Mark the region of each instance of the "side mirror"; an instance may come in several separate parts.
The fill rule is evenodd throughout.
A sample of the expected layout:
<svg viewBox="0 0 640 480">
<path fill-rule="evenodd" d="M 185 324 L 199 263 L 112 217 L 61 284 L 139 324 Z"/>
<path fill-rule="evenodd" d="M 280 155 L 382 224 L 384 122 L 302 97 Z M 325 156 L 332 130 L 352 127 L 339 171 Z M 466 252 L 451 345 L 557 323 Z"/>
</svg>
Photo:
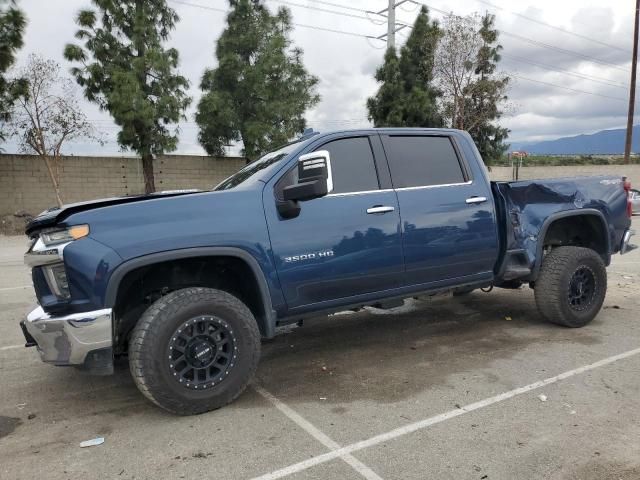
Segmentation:
<svg viewBox="0 0 640 480">
<path fill-rule="evenodd" d="M 283 189 L 283 197 L 285 201 L 297 201 L 308 200 L 325 196 L 333 190 L 333 186 L 330 156 L 329 152 L 325 150 L 321 150 L 300 156 L 298 160 L 298 182 Z"/>
</svg>

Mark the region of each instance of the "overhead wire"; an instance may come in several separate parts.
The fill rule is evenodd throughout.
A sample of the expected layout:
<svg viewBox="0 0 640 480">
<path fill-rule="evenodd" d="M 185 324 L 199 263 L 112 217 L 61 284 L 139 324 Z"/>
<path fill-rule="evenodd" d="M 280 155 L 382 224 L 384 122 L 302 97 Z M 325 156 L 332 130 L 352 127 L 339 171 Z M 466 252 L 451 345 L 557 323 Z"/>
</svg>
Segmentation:
<svg viewBox="0 0 640 480">
<path fill-rule="evenodd" d="M 584 59 L 596 63 L 627 72 L 630 70 L 616 64 L 599 59 L 595 57 L 578 52 L 574 50 L 567 49 L 553 45 L 527 37 L 500 29 L 495 30 L 502 34 L 536 46 L 552 50 L 571 56 Z M 443 10 L 423 2 L 417 2 L 435 11 L 444 15 L 450 15 L 454 13 Z"/>
<path fill-rule="evenodd" d="M 555 72 L 583 79 L 604 85 L 627 90 L 629 86 L 625 84 L 615 82 L 614 80 L 607 79 L 603 77 L 599 77 L 588 74 L 584 74 L 577 72 L 534 61 L 517 56 L 501 53 L 500 56 L 505 59 L 527 64 L 548 70 L 549 71 Z"/>
<path fill-rule="evenodd" d="M 539 41 L 501 30 L 498 31 L 501 33 L 531 43 L 535 45 L 556 50 L 569 55 L 573 55 L 583 58 L 621 70 L 628 71 L 616 65 L 609 63 L 581 53 L 547 44 Z M 595 92 L 577 89 L 549 82 L 533 79 L 517 74 L 509 74 L 512 76 L 527 81 L 545 85 L 578 93 L 585 94 L 621 101 L 626 101 L 625 99 Z M 293 25 L 305 28 L 363 38 L 370 40 L 377 40 L 377 37 L 353 32 L 349 32 L 342 30 L 292 22 Z M 183 0 L 168 0 L 169 2 L 209 10 L 228 13 L 228 11 L 220 8 L 188 2 Z M 314 2 L 346 9 L 353 11 L 367 12 L 366 10 L 350 7 L 343 6 L 330 2 L 318 0 L 313 0 Z M 272 0 L 283 4 L 287 4 L 303 8 L 309 8 L 313 10 L 318 10 L 318 8 L 296 3 L 289 0 Z M 447 16 L 452 13 L 437 8 L 423 2 L 415 2 Z M 351 17 L 360 18 L 367 18 L 335 11 L 327 12 L 329 13 Z M 589 77 L 589 75 L 572 72 L 570 73 L 584 77 Z M 542 68 L 550 68 L 550 66 L 546 66 Z M 563 69 L 555 69 L 560 72 Z M 325 11 L 328 9 L 320 9 Z M 526 63 L 534 63 L 530 61 Z"/>
<path fill-rule="evenodd" d="M 313 25 L 299 23 L 297 22 L 292 22 L 292 25 L 304 28 L 340 34 L 344 35 L 363 38 L 376 39 L 375 36 L 341 30 Z M 193 3 L 181 0 L 167 0 L 171 3 L 173 3 L 187 6 L 224 13 L 228 13 L 228 10 L 223 9 L 200 4 Z"/>
<path fill-rule="evenodd" d="M 605 42 L 599 40 L 589 36 L 555 25 L 543 21 L 518 12 L 515 12 L 494 4 L 486 0 L 476 0 L 479 2 L 487 5 L 497 10 L 505 11 L 510 14 L 524 19 L 530 22 L 538 24 L 561 32 L 567 34 L 601 45 L 631 54 L 630 50 Z"/>
</svg>

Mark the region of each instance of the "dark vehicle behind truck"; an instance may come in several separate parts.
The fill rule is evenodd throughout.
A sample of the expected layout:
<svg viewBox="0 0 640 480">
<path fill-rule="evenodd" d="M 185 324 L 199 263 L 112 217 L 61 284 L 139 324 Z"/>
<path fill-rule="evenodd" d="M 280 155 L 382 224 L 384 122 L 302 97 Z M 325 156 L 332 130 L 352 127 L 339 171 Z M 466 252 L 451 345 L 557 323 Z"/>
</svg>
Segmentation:
<svg viewBox="0 0 640 480">
<path fill-rule="evenodd" d="M 112 373 L 114 356 L 128 355 L 132 375 L 143 394 L 162 408 L 180 414 L 194 414 L 217 408 L 234 400 L 245 388 L 259 363 L 261 338 L 273 337 L 277 327 L 314 315 L 370 305 L 386 308 L 412 295 L 451 291 L 459 295 L 484 286 L 514 288 L 526 283 L 534 289 L 539 312 L 551 323 L 579 328 L 592 320 L 600 310 L 606 294 L 606 268 L 613 254 L 626 252 L 631 246 L 629 183 L 620 177 L 591 177 L 490 183 L 483 161 L 469 135 L 463 131 L 432 129 L 372 129 L 312 135 L 267 154 L 209 191 L 165 193 L 85 202 L 43 212 L 28 225 L 26 233 L 33 241 L 24 259 L 31 268 L 39 306 L 21 323 L 28 345 L 36 345 L 44 362 L 81 367 L 97 373 Z"/>
</svg>

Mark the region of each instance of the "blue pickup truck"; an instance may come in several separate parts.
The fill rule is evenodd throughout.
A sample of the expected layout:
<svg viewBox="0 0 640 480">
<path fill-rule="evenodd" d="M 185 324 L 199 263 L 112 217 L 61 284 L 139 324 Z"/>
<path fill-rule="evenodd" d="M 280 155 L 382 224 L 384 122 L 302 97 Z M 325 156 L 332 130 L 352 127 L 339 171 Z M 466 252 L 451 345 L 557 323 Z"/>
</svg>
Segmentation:
<svg viewBox="0 0 640 480">
<path fill-rule="evenodd" d="M 242 393 L 258 366 L 261 338 L 273 338 L 276 328 L 308 317 L 371 305 L 386 309 L 406 297 L 450 291 L 460 294 L 484 287 L 516 288 L 526 283 L 533 288 L 541 317 L 567 327 L 582 327 L 597 315 L 605 298 L 608 266 L 612 255 L 631 249 L 629 183 L 621 177 L 593 177 L 511 182 L 490 182 L 483 162 L 470 136 L 463 131 L 435 129 L 373 129 L 309 135 L 259 158 L 209 191 L 185 191 L 91 201 L 49 210 L 30 221 L 26 231 L 32 242 L 24 260 L 30 268 L 39 305 L 21 323 L 28 346 L 36 346 L 44 362 L 81 367 L 96 373 L 112 373 L 114 357 L 128 355 L 131 373 L 141 392 L 155 404 L 176 414 L 194 414 L 224 406 Z"/>
</svg>

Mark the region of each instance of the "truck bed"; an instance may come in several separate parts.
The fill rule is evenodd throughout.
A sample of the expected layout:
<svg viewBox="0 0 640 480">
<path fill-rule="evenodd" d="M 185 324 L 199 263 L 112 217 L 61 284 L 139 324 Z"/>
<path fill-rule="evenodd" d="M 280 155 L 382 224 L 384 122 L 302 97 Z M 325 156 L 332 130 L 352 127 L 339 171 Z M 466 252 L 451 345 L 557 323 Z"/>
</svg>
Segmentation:
<svg viewBox="0 0 640 480">
<path fill-rule="evenodd" d="M 531 281 L 535 279 L 543 254 L 545 244 L 544 240 L 549 228 L 554 221 L 572 216 L 588 214 L 595 228 L 599 227 L 597 222 L 604 222 L 604 231 L 609 233 L 606 242 L 608 247 L 602 255 L 606 265 L 610 264 L 610 256 L 619 251 L 624 231 L 629 227 L 630 221 L 626 213 L 627 205 L 627 195 L 623 187 L 623 179 L 615 176 L 588 176 L 580 177 L 528 180 L 508 182 L 490 182 L 496 205 L 497 224 L 500 231 L 500 254 L 495 270 L 497 283 L 516 280 Z M 591 235 L 576 224 L 576 235 Z"/>
</svg>

